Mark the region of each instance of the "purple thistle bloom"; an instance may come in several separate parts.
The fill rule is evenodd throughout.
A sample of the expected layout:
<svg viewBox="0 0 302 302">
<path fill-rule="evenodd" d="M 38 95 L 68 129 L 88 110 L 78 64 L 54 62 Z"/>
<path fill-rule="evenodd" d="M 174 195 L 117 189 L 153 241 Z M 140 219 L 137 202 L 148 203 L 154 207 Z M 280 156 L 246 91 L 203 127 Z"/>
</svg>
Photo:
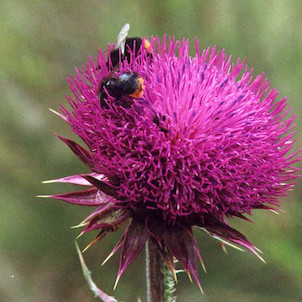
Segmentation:
<svg viewBox="0 0 302 302">
<path fill-rule="evenodd" d="M 101 239 L 108 233 L 127 223 L 126 230 L 110 255 L 122 248 L 118 279 L 133 260 L 138 256 L 148 239 L 154 241 L 170 270 L 174 270 L 173 257 L 177 258 L 188 274 L 192 274 L 198 284 L 196 257 L 202 262 L 192 227 L 203 228 L 213 236 L 245 247 L 258 256 L 255 246 L 243 235 L 228 224 L 225 220 L 234 216 L 248 220 L 243 214 L 250 214 L 253 209 L 276 209 L 279 205 L 279 197 L 284 195 L 294 184 L 298 169 L 292 165 L 300 159 L 299 151 L 288 155 L 293 146 L 294 115 L 289 117 L 286 98 L 276 102 L 277 90 L 269 88 L 269 83 L 263 74 L 254 78 L 244 61 L 238 60 L 234 64 L 224 51 L 209 48 L 200 54 L 196 40 L 196 52 L 193 57 L 189 57 L 189 44 L 187 40 L 179 41 L 164 37 L 162 41 L 158 38 L 151 38 L 152 57 L 142 46 L 138 53 L 133 52 L 129 62 L 124 60 L 115 72 L 117 77 L 126 72 L 136 72 L 144 81 L 144 95 L 140 98 L 132 98 L 126 95 L 116 99 L 107 94 L 105 109 L 100 105 L 99 92 L 101 81 L 111 73 L 113 67 L 106 63 L 111 46 L 104 52 L 100 51 L 95 62 L 92 58 L 68 80 L 74 97 L 67 97 L 71 110 L 61 105 L 61 116 L 86 145 L 85 149 L 73 141 L 58 136 L 89 168 L 93 173 L 66 177 L 53 181 L 88 186 L 87 190 L 50 196 L 77 205 L 97 206 L 96 210 L 79 225 L 85 227 L 82 233 L 97 229 L 101 230 L 92 244 Z"/>
</svg>

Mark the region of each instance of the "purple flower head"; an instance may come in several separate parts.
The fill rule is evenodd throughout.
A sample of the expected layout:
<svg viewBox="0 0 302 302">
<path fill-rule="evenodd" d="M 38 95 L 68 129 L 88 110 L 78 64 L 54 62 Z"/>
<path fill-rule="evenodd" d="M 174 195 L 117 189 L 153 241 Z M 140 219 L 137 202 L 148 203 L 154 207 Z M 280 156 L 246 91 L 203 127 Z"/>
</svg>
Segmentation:
<svg viewBox="0 0 302 302">
<path fill-rule="evenodd" d="M 243 235 L 228 224 L 225 220 L 234 216 L 247 220 L 244 214 L 250 215 L 253 209 L 276 209 L 279 205 L 279 197 L 284 196 L 294 183 L 298 169 L 292 166 L 300 157 L 298 153 L 289 154 L 294 142 L 293 138 L 294 116 L 289 116 L 286 99 L 275 101 L 278 93 L 275 89 L 270 89 L 268 81 L 263 74 L 254 78 L 243 60 L 231 61 L 231 57 L 213 47 L 199 52 L 197 40 L 195 55 L 189 57 L 189 42 L 156 37 L 151 39 L 151 46 L 146 50 L 143 45 L 138 49 L 128 47 L 129 58 L 112 67 L 110 56 L 111 46 L 104 52 L 100 51 L 96 60 L 91 59 L 68 80 L 74 97 L 67 97 L 71 109 L 61 106 L 61 116 L 86 145 L 85 149 L 71 140 L 60 137 L 93 173 L 66 177 L 54 181 L 89 186 L 87 190 L 50 196 L 75 204 L 98 207 L 80 225 L 85 227 L 82 233 L 97 229 L 99 233 L 93 243 L 101 239 L 108 233 L 127 223 L 126 230 L 111 254 L 122 248 L 118 279 L 128 266 L 139 254 L 148 238 L 155 243 L 170 269 L 174 271 L 173 257 L 177 258 L 186 271 L 199 283 L 197 274 L 196 257 L 202 262 L 194 235 L 191 227 L 203 228 L 213 236 L 245 247 L 258 256 L 255 246 Z M 101 84 L 109 78 L 117 82 L 126 74 L 131 75 L 137 74 L 142 81 L 143 94 L 137 98 L 125 93 L 113 94 L 117 91 Z M 100 92 L 104 97 L 105 107 L 100 104 Z"/>
</svg>

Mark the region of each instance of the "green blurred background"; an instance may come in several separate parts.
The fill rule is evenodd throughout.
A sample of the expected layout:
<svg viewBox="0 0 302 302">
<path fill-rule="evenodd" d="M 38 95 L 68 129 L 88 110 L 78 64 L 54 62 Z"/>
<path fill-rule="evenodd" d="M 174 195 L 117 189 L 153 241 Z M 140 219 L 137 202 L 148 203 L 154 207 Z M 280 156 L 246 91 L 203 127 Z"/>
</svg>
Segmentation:
<svg viewBox="0 0 302 302">
<path fill-rule="evenodd" d="M 88 171 L 63 144 L 50 131 L 75 139 L 67 125 L 47 109 L 52 108 L 57 109 L 60 102 L 65 102 L 64 95 L 70 93 L 66 79 L 74 71 L 74 67 L 83 65 L 90 54 L 95 57 L 98 49 L 115 40 L 121 26 L 127 22 L 131 24 L 130 36 L 139 36 L 171 34 L 178 39 L 197 37 L 204 48 L 215 44 L 235 57 L 248 57 L 248 64 L 255 69 L 255 75 L 265 71 L 273 86 L 279 89 L 281 96 L 286 95 L 297 118 L 297 147 L 302 145 L 301 133 L 302 127 L 302 84 L 302 4 L 300 0 L 260 1 L 185 1 L 181 0 L 129 1 L 15 0 L 2 0 L 0 4 L 0 85 L 1 89 L 0 132 L 1 205 L 0 216 L 0 301 L 96 301 L 83 278 L 73 240 L 79 232 L 69 227 L 78 223 L 88 214 L 90 209 L 69 205 L 59 201 L 35 198 L 37 194 L 59 193 L 73 189 L 66 185 L 43 185 L 40 181 Z M 205 234 L 196 232 L 208 273 L 199 272 L 205 295 L 201 297 L 196 285 L 189 282 L 185 274 L 180 275 L 177 290 L 178 302 L 191 301 L 223 302 L 234 301 L 302 301 L 302 226 L 301 179 L 283 203 L 282 208 L 285 212 L 278 215 L 267 212 L 255 212 L 252 218 L 255 224 L 238 221 L 231 221 L 255 244 L 263 251 L 267 264 L 262 263 L 249 252 L 244 253 L 228 248 L 228 255 L 224 254 L 219 245 Z M 84 253 L 97 284 L 111 294 L 118 267 L 118 254 L 104 268 L 100 265 L 121 234 L 120 230 Z M 144 257 L 143 253 L 123 276 L 114 295 L 125 302 L 137 301 L 136 297 L 141 297 L 145 302 Z M 92 233 L 79 241 L 82 248 L 92 237 Z"/>
</svg>

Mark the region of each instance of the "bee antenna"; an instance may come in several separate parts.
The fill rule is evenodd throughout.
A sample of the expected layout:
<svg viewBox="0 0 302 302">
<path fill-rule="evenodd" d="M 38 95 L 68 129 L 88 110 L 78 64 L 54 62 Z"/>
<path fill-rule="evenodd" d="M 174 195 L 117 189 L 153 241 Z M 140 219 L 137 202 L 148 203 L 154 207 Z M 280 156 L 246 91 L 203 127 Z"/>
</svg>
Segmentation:
<svg viewBox="0 0 302 302">
<path fill-rule="evenodd" d="M 119 33 L 118 35 L 116 44 L 115 49 L 121 49 L 121 54 L 124 55 L 125 50 L 125 46 L 126 40 L 130 27 L 129 23 L 126 23 L 122 28 Z"/>
</svg>

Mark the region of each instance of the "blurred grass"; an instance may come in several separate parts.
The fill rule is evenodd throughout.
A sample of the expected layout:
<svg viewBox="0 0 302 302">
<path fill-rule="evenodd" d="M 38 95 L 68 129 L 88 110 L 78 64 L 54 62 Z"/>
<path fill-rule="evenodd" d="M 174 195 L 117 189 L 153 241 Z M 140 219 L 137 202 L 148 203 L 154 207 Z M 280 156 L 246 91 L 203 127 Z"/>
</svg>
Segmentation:
<svg viewBox="0 0 302 302">
<path fill-rule="evenodd" d="M 34 198 L 38 194 L 68 191 L 68 187 L 40 184 L 44 180 L 88 171 L 51 133 L 48 129 L 74 139 L 66 124 L 48 111 L 48 107 L 56 109 L 69 92 L 66 78 L 74 71 L 74 67 L 83 65 L 89 55 L 96 55 L 98 49 L 115 40 L 121 26 L 127 22 L 131 24 L 130 36 L 141 36 L 170 34 L 179 39 L 197 37 L 204 48 L 215 44 L 235 57 L 248 57 L 248 64 L 255 69 L 255 74 L 265 71 L 274 86 L 279 89 L 281 96 L 286 95 L 297 118 L 297 147 L 302 145 L 301 129 L 302 65 L 302 6 L 301 1 L 225 1 L 145 1 L 92 1 L 51 0 L 46 1 L 2 0 L 0 4 L 0 81 L 1 99 L 0 166 L 1 172 L 0 251 L 0 301 L 95 301 L 84 280 L 73 243 L 77 231 L 69 228 L 83 219 L 89 210 L 54 201 Z M 199 243 L 208 271 L 206 275 L 200 270 L 200 278 L 206 294 L 201 298 L 196 285 L 190 284 L 185 276 L 181 276 L 178 288 L 178 301 L 298 301 L 302 299 L 302 230 L 301 179 L 293 192 L 284 200 L 283 209 L 287 211 L 277 216 L 270 213 L 254 212 L 255 225 L 233 221 L 252 241 L 263 250 L 267 265 L 263 264 L 250 254 L 228 249 L 229 254 L 225 256 L 217 243 L 203 234 L 199 236 Z M 111 294 L 118 266 L 118 256 L 114 257 L 105 267 L 99 266 L 122 232 L 118 232 L 84 254 L 95 280 Z M 142 254 L 124 275 L 114 295 L 126 301 L 135 301 L 138 296 L 145 300 L 144 267 L 144 257 Z M 79 242 L 84 246 L 89 240 L 85 238 Z"/>
</svg>

